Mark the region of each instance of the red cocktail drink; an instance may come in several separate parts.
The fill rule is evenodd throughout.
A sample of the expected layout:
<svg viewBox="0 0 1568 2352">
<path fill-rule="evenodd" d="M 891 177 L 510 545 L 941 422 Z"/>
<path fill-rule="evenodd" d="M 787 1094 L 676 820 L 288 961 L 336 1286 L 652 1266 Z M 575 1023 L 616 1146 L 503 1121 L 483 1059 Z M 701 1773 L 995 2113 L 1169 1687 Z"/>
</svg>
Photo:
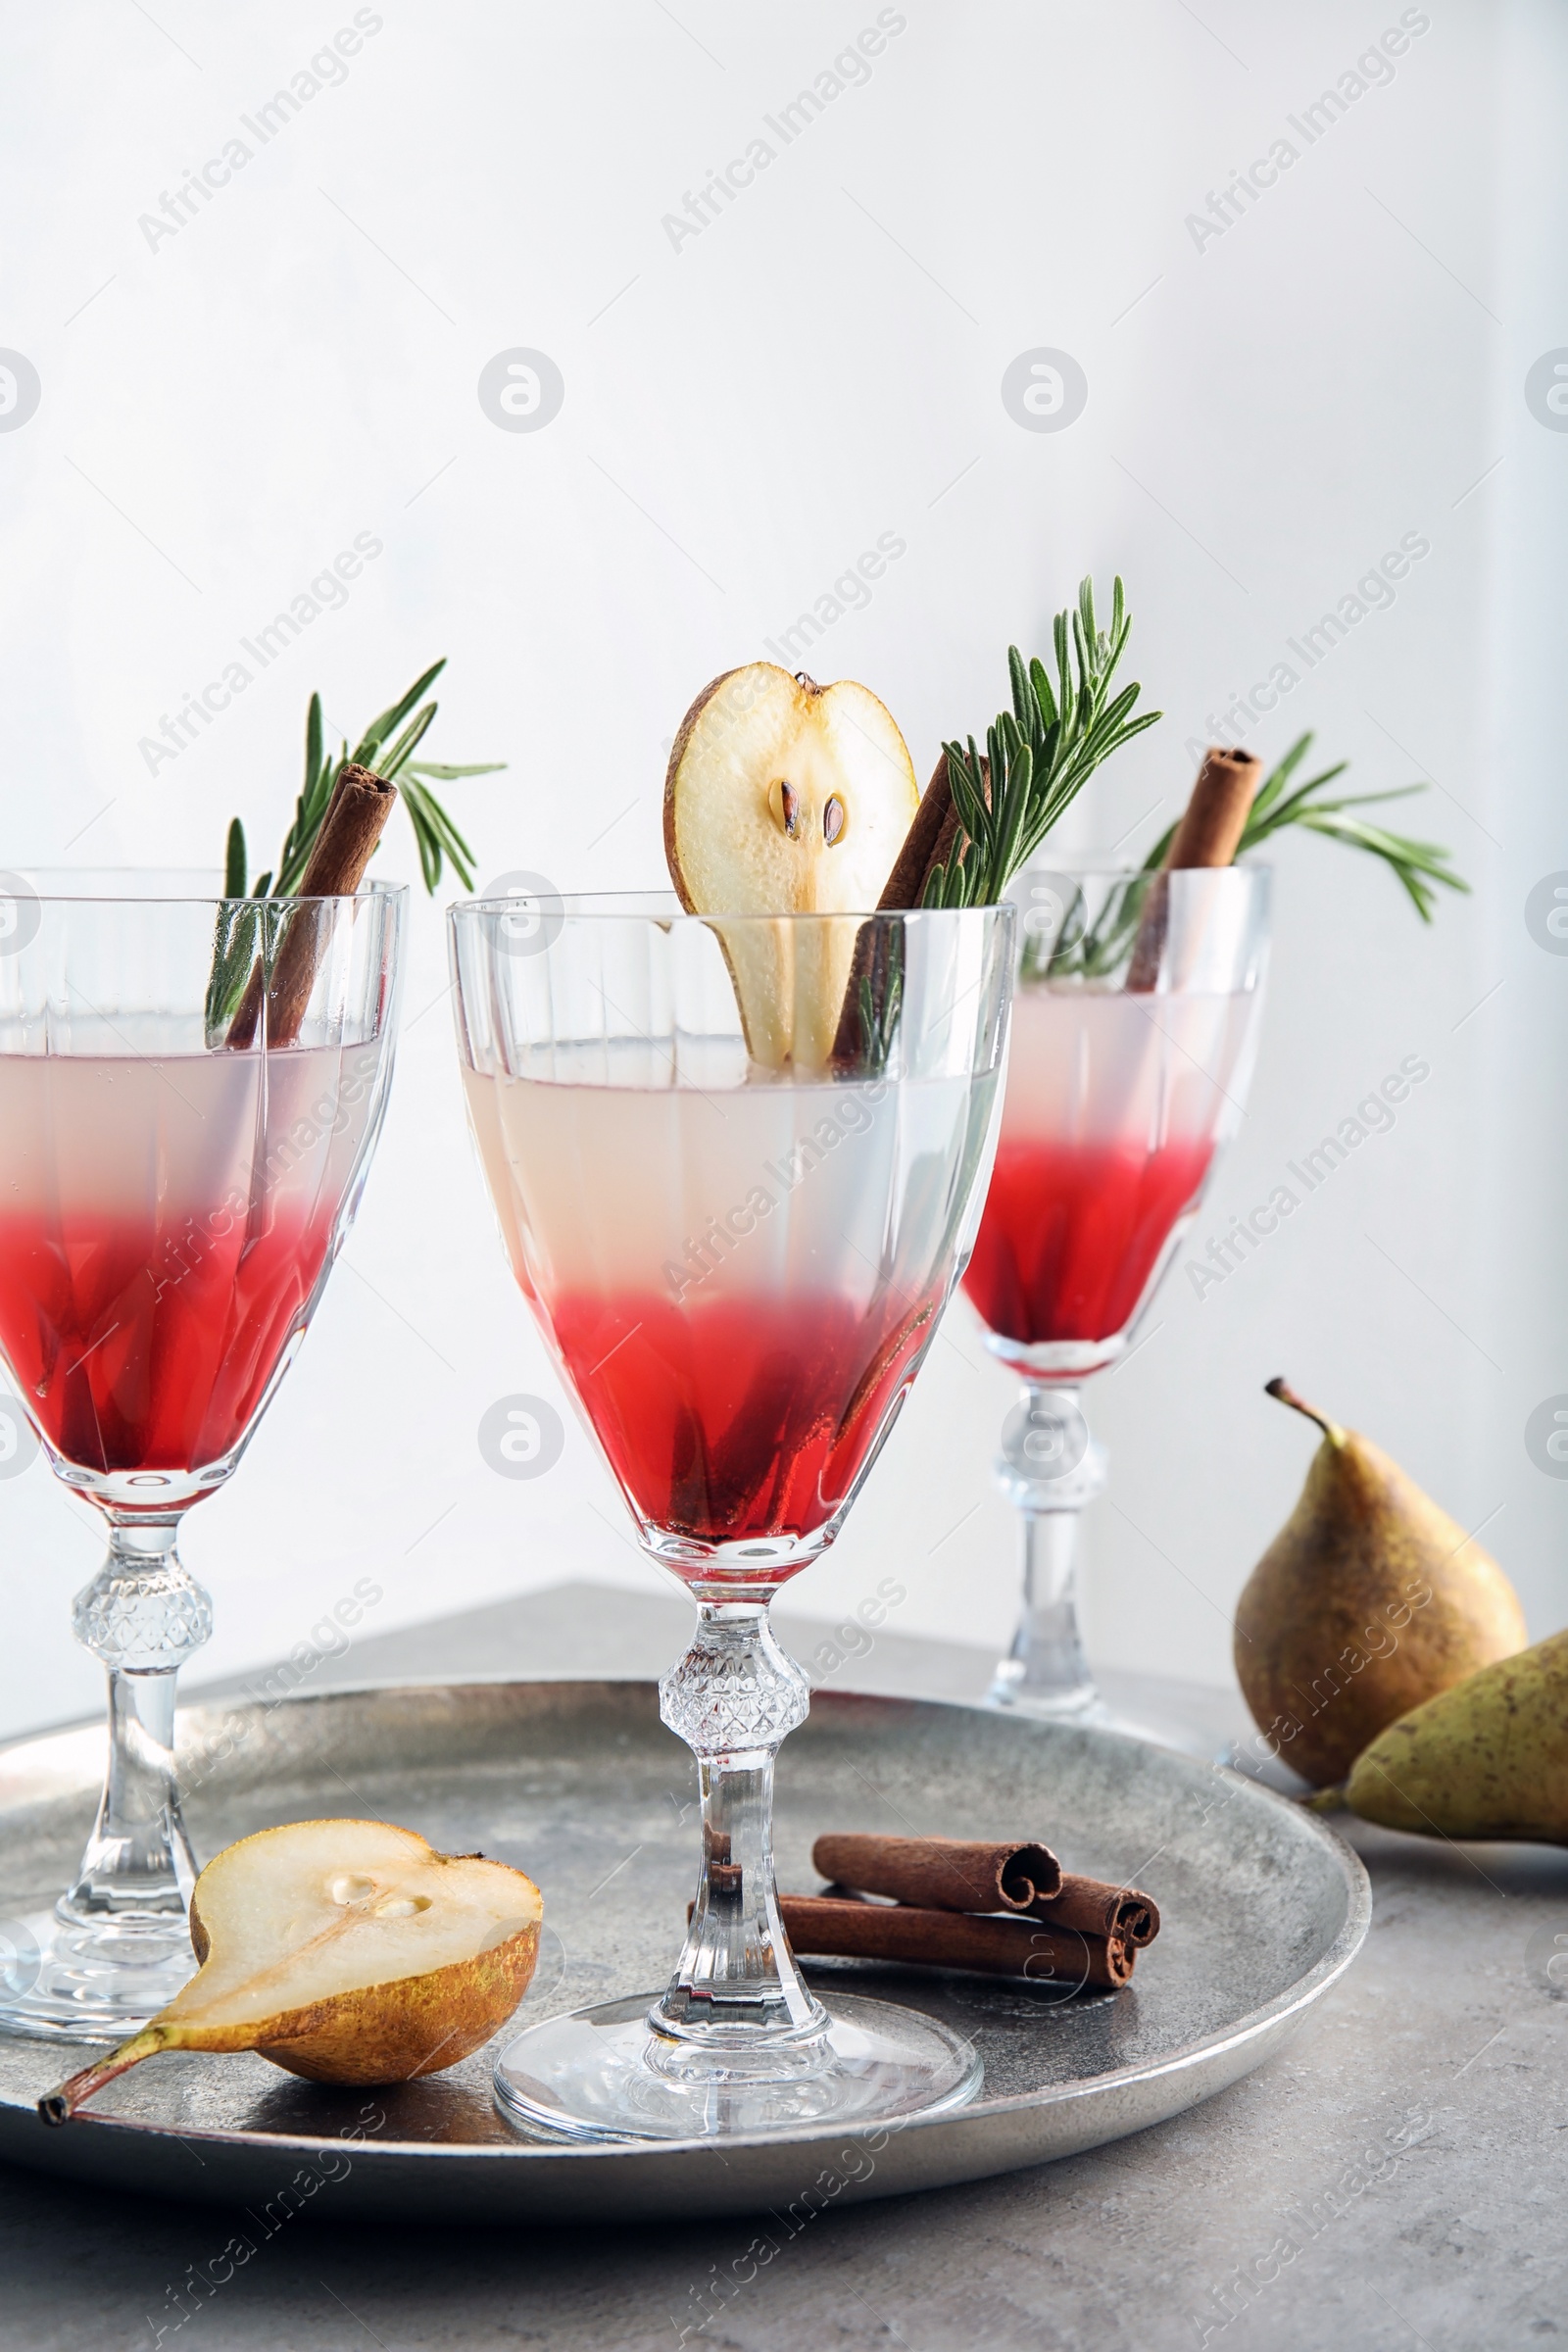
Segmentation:
<svg viewBox="0 0 1568 2352">
<path fill-rule="evenodd" d="M 113 2042 L 165 2007 L 196 1966 L 186 1910 L 196 1867 L 181 1821 L 173 1740 L 175 1675 L 211 1633 L 211 1602 L 180 1562 L 176 1538 L 186 1508 L 225 1484 L 305 1333 L 357 1202 L 390 1075 L 401 890 L 247 903 L 215 895 L 205 876 L 129 872 L 40 878 L 46 887 L 0 891 L 0 1455 L 24 1469 L 22 1411 L 44 1443 L 56 1475 L 105 1517 L 109 1557 L 74 1602 L 73 1631 L 109 1673 L 109 1763 L 97 1821 L 74 1881 L 50 1909 L 33 1907 L 40 1887 L 21 1888 L 3 1907 L 26 1964 L 0 1983 L 0 2019 L 13 2031 Z M 248 1003 L 254 1014 L 244 1043 L 234 1013 Z"/>
<path fill-rule="evenodd" d="M 14 1055 L 0 1052 L 0 1118 L 8 1127 L 9 1197 L 0 1202 L 0 1349 L 50 1446 L 74 1473 L 140 1475 L 148 1503 L 175 1481 L 187 1500 L 224 1477 L 292 1344 L 302 1332 L 332 1248 L 375 1092 L 379 1050 L 309 1048 L 269 1055 Z M 138 1497 L 126 1485 L 116 1497 L 133 1509 Z"/>
<path fill-rule="evenodd" d="M 0 1345 L 31 1396 L 34 1413 L 53 1446 L 72 1462 L 102 1471 L 181 1470 L 221 1459 L 242 1438 L 309 1300 L 331 1239 L 331 1217 L 263 1216 L 259 1232 L 249 1237 L 244 1219 L 224 1203 L 196 1216 L 186 1211 L 170 1229 L 105 1216 L 0 1216 Z"/>
<path fill-rule="evenodd" d="M 1083 1654 L 1074 1594 L 1076 1516 L 1104 1485 L 1103 1450 L 1092 1444 L 1075 1384 L 1129 1353 L 1143 1316 L 1198 1209 L 1218 1152 L 1239 1121 L 1255 1039 L 1265 940 L 1266 875 L 1233 867 L 1173 870 L 1152 887 L 1127 875 L 1041 873 L 1020 892 L 1035 912 L 1021 952 L 1007 1078 L 994 1173 L 964 1283 L 991 1350 L 1026 1384 L 1004 1427 L 999 1479 L 1022 1516 L 1025 1608 L 1010 1655 L 999 1664 L 992 1702 L 1069 1719 L 1102 1712 Z"/>
<path fill-rule="evenodd" d="M 569 1293 L 540 1300 L 557 1349 L 620 1485 L 641 1515 L 673 1532 L 712 1545 L 760 1537 L 808 1538 L 843 1507 L 868 1459 L 900 1385 L 911 1375 L 941 1303 L 940 1296 L 911 1311 L 904 1299 L 890 1297 L 859 1304 L 839 1295 L 696 1298 L 688 1305 L 652 1293 L 601 1297 Z"/>
<path fill-rule="evenodd" d="M 808 1684 L 767 1628 L 772 1594 L 833 1544 L 926 1353 L 972 1237 L 993 1136 L 1012 954 L 1012 910 L 697 917 L 666 900 L 567 902 L 540 939 L 513 937 L 508 901 L 456 909 L 451 919 L 468 1112 L 510 1259 L 530 1310 L 630 1509 L 645 1552 L 685 1581 L 698 1608 L 692 1646 L 660 1684 L 660 1715 L 699 1761 L 703 1865 L 683 1950 L 662 1994 L 598 2005 L 522 2031 L 501 2054 L 494 2079 L 503 2111 L 571 2137 L 712 2139 L 726 2133 L 926 2112 L 969 2097 L 977 2079 L 972 2043 L 923 2015 L 837 1991 L 824 2003 L 795 1968 L 774 1886 L 770 1819 L 774 1752 L 808 1711 Z M 480 1449 L 505 1474 L 535 1476 L 556 1457 L 492 1449 L 482 1424 Z M 862 956 L 866 978 L 848 1012 L 848 975 Z M 528 1397 L 501 1400 L 519 1431 Z"/>
<path fill-rule="evenodd" d="M 989 1330 L 1020 1344 L 1102 1341 L 1129 1325 L 1177 1221 L 1197 1200 L 1213 1154 L 1208 1141 L 1176 1139 L 1143 1151 L 1135 1145 L 1061 1145 L 1026 1139 L 1010 1142 L 1003 1136 L 979 1234 L 963 1285 Z"/>
<path fill-rule="evenodd" d="M 934 1172 L 961 1166 L 961 1138 L 975 1118 L 972 1080 L 907 1080 L 900 1086 L 768 1081 L 705 1089 L 573 1080 L 571 1054 L 557 1048 L 550 1079 L 465 1072 L 470 1111 L 514 1271 L 651 1547 L 682 1576 L 775 1584 L 798 1571 L 829 1541 L 933 1335 L 953 1273 L 953 1198 Z M 631 1042 L 619 1055 L 629 1079 L 649 1057 Z"/>
<path fill-rule="evenodd" d="M 1200 1194 L 1228 1114 L 1252 1003 L 1247 996 L 1148 995 L 1085 986 L 1022 985 L 1014 1000 L 1012 1047 L 995 1169 L 964 1287 L 999 1356 L 1037 1377 L 1074 1379 L 1118 1355 Z"/>
</svg>

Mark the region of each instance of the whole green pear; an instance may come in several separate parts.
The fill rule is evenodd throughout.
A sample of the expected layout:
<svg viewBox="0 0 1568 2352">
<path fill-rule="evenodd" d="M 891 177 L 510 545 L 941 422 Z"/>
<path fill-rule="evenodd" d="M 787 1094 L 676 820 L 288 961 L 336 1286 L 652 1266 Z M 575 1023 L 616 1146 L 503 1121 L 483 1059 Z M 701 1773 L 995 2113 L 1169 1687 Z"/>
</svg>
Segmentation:
<svg viewBox="0 0 1568 2352">
<path fill-rule="evenodd" d="M 1255 1568 L 1237 1605 L 1234 1651 L 1237 1675 L 1254 1719 L 1288 1764 L 1317 1786 L 1339 1782 L 1384 1727 L 1482 1667 L 1522 1649 L 1529 1636 L 1519 1601 L 1501 1568 L 1376 1445 L 1325 1418 L 1277 1379 L 1266 1392 L 1311 1419 L 1324 1433 L 1296 1508 Z"/>
<path fill-rule="evenodd" d="M 1395 1829 L 1457 1838 L 1517 1838 L 1568 1844 L 1568 1630 L 1485 1668 L 1424 1703 L 1387 1728 L 1355 1761 L 1345 1791 L 1347 1803 L 1362 1817 Z"/>
</svg>

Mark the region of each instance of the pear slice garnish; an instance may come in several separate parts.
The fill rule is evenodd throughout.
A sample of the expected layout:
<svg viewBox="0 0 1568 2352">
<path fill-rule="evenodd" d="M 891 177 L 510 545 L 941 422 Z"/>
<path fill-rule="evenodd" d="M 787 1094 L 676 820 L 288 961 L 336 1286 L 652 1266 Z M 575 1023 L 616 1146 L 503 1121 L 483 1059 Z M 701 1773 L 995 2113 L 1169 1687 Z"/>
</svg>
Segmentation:
<svg viewBox="0 0 1568 2352">
<path fill-rule="evenodd" d="M 62 2123 L 98 2089 L 143 2060 L 166 2050 L 257 2051 L 292 2073 L 331 2083 L 362 2084 L 400 2082 L 450 2067 L 481 2045 L 517 2007 L 533 1975 L 542 1917 L 540 1890 L 524 1874 L 479 1855 L 443 1855 L 414 1832 L 373 1821 L 322 1819 L 266 1830 L 225 1848 L 202 1872 L 192 1895 L 190 1933 L 201 1967 L 160 2015 L 104 2058 L 76 2074 L 38 2103 L 45 2122 Z"/>
<path fill-rule="evenodd" d="M 918 805 L 918 788 L 906 745 L 886 707 L 866 688 L 849 679 L 825 686 L 759 662 L 725 673 L 706 687 L 685 715 L 674 742 L 664 787 L 664 841 L 671 880 L 686 910 L 712 917 L 731 970 L 752 1059 L 769 1068 L 822 1069 L 831 1056 L 859 927 L 855 921 L 809 929 L 809 938 L 794 925 L 723 924 L 724 915 L 865 914 L 874 908 Z"/>
</svg>

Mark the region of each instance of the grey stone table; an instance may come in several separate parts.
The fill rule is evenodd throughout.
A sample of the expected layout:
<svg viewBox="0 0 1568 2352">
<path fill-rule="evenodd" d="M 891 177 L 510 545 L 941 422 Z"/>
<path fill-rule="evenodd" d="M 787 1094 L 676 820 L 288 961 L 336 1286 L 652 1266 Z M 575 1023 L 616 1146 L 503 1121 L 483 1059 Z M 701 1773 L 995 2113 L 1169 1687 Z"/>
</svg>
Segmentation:
<svg viewBox="0 0 1568 2352">
<path fill-rule="evenodd" d="M 1568 2336 L 1568 1854 L 1541 1847 L 1450 1846 L 1345 1824 L 1375 1883 L 1375 1926 L 1361 1958 L 1278 2059 L 1184 2118 L 1070 2161 L 945 2192 L 823 2213 L 697 2334 L 692 2317 L 714 2266 L 734 2253 L 734 2224 L 524 2233 L 302 2221 L 176 2330 L 169 2292 L 213 2243 L 214 2209 L 138 2201 L 0 2169 L 0 2344 L 43 2352 L 111 2352 L 162 2343 L 184 2351 L 416 2352 L 543 2346 L 613 2352 L 675 2352 L 680 2343 L 724 2352 L 1042 2347 L 1042 2352 L 1153 2352 L 1220 2344 L 1226 2352 L 1491 2351 Z M 468 1673 L 655 1675 L 684 1644 L 688 1614 L 677 1600 L 567 1587 L 356 1644 L 340 1679 L 445 1679 Z M 985 1653 L 879 1632 L 868 1654 L 833 1669 L 831 1629 L 794 1619 L 781 1629 L 793 1650 L 838 1686 L 950 1697 L 977 1697 L 990 1667 Z M 1219 1744 L 1242 1729 L 1238 1704 L 1217 1691 L 1106 1677 L 1113 1702 L 1145 1719 L 1182 1717 Z"/>
</svg>

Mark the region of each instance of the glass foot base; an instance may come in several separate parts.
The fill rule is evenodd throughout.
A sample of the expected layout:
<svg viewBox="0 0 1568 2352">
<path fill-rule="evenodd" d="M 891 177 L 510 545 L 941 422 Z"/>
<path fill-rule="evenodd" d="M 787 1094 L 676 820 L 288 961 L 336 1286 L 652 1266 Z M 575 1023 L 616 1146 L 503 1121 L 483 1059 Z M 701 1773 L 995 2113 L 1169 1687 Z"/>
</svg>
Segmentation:
<svg viewBox="0 0 1568 2352">
<path fill-rule="evenodd" d="M 772 2082 L 675 2080 L 651 2065 L 648 2011 L 655 1994 L 572 2012 L 526 2030 L 505 2046 L 494 2070 L 495 2094 L 504 2116 L 571 2140 L 698 2140 L 805 2130 L 818 2124 L 870 2127 L 941 2113 L 967 2103 L 981 2086 L 982 2065 L 968 2040 L 922 2015 L 887 2002 L 835 1992 L 825 2003 L 830 2018 L 821 2064 L 810 2073 Z"/>
<path fill-rule="evenodd" d="M 1110 1720 L 1110 1711 L 1093 1683 L 1032 1689 L 1021 1680 L 1020 1672 L 1011 1660 L 1003 1660 L 985 1695 L 984 1704 L 1041 1720 L 1106 1725 Z"/>
<path fill-rule="evenodd" d="M 0 2033 L 97 2043 L 122 2040 L 160 2011 L 195 1972 L 197 1966 L 184 1915 L 171 1915 L 166 1923 L 141 1920 L 85 1925 L 65 1923 L 53 1909 L 0 1920 Z"/>
<path fill-rule="evenodd" d="M 1008 1676 L 1009 1661 L 1004 1661 L 985 1696 L 985 1705 L 1033 1720 L 1094 1727 L 1172 1750 L 1213 1760 L 1213 1740 L 1197 1727 L 1155 1714 L 1131 1715 L 1108 1703 L 1094 1685 L 1072 1686 L 1060 1691 L 1029 1690 Z"/>
</svg>

